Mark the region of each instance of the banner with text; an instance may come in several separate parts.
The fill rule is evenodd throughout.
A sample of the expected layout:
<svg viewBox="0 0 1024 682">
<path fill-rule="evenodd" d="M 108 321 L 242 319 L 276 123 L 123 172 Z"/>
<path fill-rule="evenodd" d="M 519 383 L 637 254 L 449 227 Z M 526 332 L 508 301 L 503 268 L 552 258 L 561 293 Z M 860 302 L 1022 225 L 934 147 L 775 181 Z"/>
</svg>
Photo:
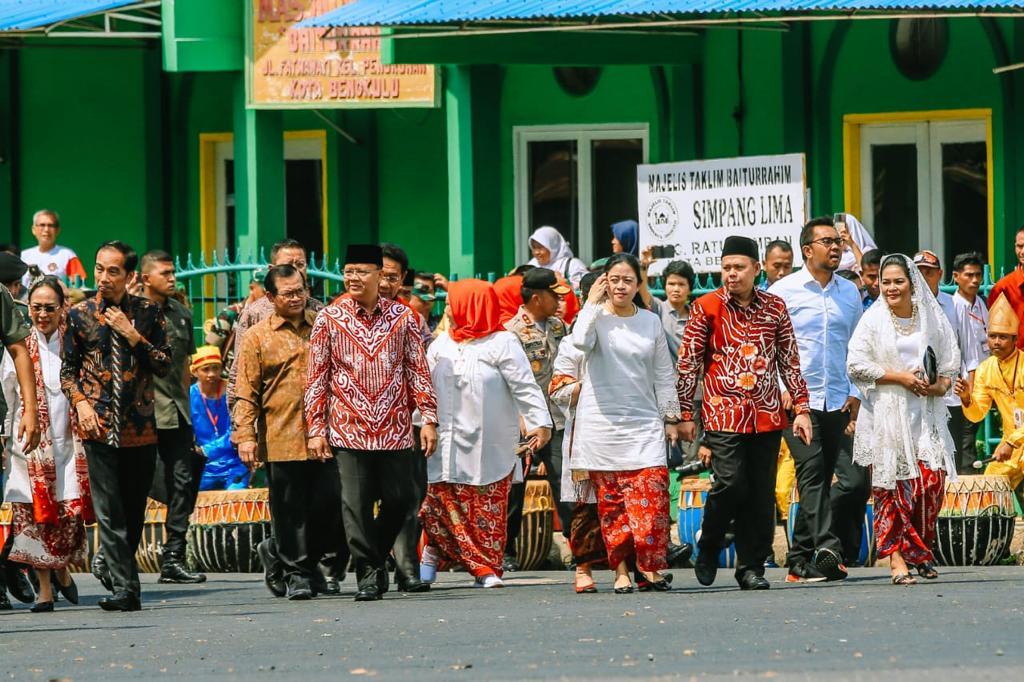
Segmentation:
<svg viewBox="0 0 1024 682">
<path fill-rule="evenodd" d="M 757 156 L 645 165 L 638 166 L 638 194 L 640 233 L 640 246 L 674 247 L 675 256 L 656 259 L 650 274 L 658 274 L 670 260 L 686 260 L 699 273 L 719 272 L 720 256 L 724 240 L 730 235 L 745 235 L 757 241 L 762 255 L 766 244 L 779 238 L 794 244 L 794 266 L 800 265 L 799 233 L 805 221 L 805 161 L 803 153 L 772 156 Z"/>
<path fill-rule="evenodd" d="M 294 28 L 295 22 L 325 13 L 346 4 L 352 0 L 249 0 L 247 87 L 248 107 L 259 108 L 432 107 L 437 105 L 437 76 L 433 65 L 381 64 L 381 31 L 379 27 L 334 28 L 329 32 L 323 28 Z"/>
</svg>

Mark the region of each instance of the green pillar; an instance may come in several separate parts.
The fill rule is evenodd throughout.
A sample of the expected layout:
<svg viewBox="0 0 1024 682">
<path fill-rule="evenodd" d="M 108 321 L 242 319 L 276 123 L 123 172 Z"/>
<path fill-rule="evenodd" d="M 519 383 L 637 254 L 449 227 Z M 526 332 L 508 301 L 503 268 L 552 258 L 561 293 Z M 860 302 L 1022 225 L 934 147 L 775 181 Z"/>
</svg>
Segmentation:
<svg viewBox="0 0 1024 682">
<path fill-rule="evenodd" d="M 15 128 L 16 124 L 17 94 L 15 90 L 17 81 L 16 76 L 16 63 L 18 52 L 14 50 L 1 50 L 0 55 L 0 239 L 8 242 L 21 243 L 18 219 L 18 207 L 14 189 L 16 148 L 17 136 Z"/>
<path fill-rule="evenodd" d="M 499 129 L 498 118 L 503 70 L 496 66 L 446 66 L 445 105 L 448 182 L 449 271 L 463 278 L 500 271 L 502 241 L 500 204 Z"/>
<path fill-rule="evenodd" d="M 354 243 L 376 243 L 379 239 L 378 225 L 379 217 L 378 205 L 376 125 L 378 112 L 370 110 L 348 110 L 335 113 L 334 120 L 355 139 L 355 144 L 331 131 L 327 132 L 330 140 L 333 136 L 336 151 L 333 157 L 336 161 L 337 177 L 333 195 L 329 197 L 329 205 L 336 206 L 338 231 L 329 238 L 332 257 L 343 260 L 347 246 Z M 335 209 L 328 209 L 333 214 Z"/>
<path fill-rule="evenodd" d="M 261 247 L 269 254 L 270 245 L 286 236 L 283 132 L 282 113 L 277 110 L 248 109 L 245 105 L 244 77 L 239 73 L 236 82 L 234 101 L 234 159 L 236 251 L 241 258 L 257 257 Z"/>
</svg>

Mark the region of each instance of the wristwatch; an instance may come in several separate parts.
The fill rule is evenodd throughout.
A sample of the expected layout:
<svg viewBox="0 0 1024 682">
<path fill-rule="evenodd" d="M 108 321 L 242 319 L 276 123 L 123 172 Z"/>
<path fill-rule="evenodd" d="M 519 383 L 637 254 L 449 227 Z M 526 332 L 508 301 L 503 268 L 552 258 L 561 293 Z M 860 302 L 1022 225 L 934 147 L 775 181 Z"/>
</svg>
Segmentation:
<svg viewBox="0 0 1024 682">
<path fill-rule="evenodd" d="M 679 424 L 682 420 L 678 417 L 665 417 L 663 420 L 665 424 L 674 425 Z"/>
</svg>

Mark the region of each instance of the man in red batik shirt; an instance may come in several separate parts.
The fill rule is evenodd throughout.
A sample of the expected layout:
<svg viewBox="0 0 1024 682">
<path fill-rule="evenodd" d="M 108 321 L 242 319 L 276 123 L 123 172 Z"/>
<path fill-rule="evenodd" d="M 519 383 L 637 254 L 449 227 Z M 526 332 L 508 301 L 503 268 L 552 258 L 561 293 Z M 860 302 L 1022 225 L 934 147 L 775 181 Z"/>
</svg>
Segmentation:
<svg viewBox="0 0 1024 682">
<path fill-rule="evenodd" d="M 720 550 L 731 523 L 735 520 L 736 578 L 742 590 L 770 588 L 764 576 L 764 563 L 772 548 L 774 529 L 774 491 L 777 458 L 782 431 L 788 425 L 778 383 L 779 376 L 792 397 L 795 414 L 793 432 L 808 445 L 811 439 L 808 390 L 800 372 L 799 352 L 789 314 L 783 299 L 753 286 L 760 269 L 757 243 L 748 237 L 730 236 L 725 240 L 721 260 L 722 287 L 695 300 L 680 346 L 678 390 L 682 416 L 682 436 L 690 443 L 696 438 L 696 427 L 692 411 L 698 378 L 703 376 L 703 417 L 705 433 L 699 452 L 700 459 L 712 468 L 716 478 L 705 503 L 695 571 L 699 583 L 711 586 L 716 575 Z"/>
<path fill-rule="evenodd" d="M 322 310 L 313 325 L 304 402 L 308 437 L 307 447 L 316 458 L 336 458 L 342 485 L 342 518 L 358 581 L 357 601 L 380 600 L 389 583 L 384 561 L 403 525 L 418 512 L 414 478 L 416 452 L 413 439 L 412 406 L 418 407 L 423 420 L 419 441 L 425 456 L 431 456 L 437 444 L 436 399 L 415 312 L 407 306 L 378 295 L 383 257 L 380 245 L 350 245 L 346 256 L 344 276 L 348 295 Z M 380 515 L 374 519 L 374 503 L 381 501 Z"/>
</svg>

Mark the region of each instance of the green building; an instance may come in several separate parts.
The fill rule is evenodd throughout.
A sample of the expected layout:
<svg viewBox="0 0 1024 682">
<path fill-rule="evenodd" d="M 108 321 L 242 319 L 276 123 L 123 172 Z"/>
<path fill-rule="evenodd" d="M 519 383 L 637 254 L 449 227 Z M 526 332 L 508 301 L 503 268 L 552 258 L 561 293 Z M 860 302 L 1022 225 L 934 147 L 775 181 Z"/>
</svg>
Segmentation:
<svg viewBox="0 0 1024 682">
<path fill-rule="evenodd" d="M 528 258 L 527 235 L 542 223 L 558 226 L 585 261 L 609 254 L 610 223 L 636 216 L 636 167 L 638 163 L 803 152 L 812 214 L 846 210 L 860 217 L 884 248 L 909 251 L 930 246 L 948 263 L 956 252 L 978 248 L 999 268 L 1013 263 L 1012 234 L 1024 216 L 1024 0 L 927 1 L 910 12 L 889 3 L 683 2 L 453 2 L 356 0 L 338 10 L 341 0 L 26 0 L 0 4 L 0 237 L 30 247 L 32 213 L 45 206 L 61 213 L 61 242 L 79 251 L 88 270 L 98 240 L 118 237 L 142 249 L 162 247 L 181 255 L 227 250 L 243 258 L 287 234 L 332 260 L 352 241 L 394 241 L 408 248 L 415 268 L 469 274 L 505 271 Z M 299 59 L 315 41 L 333 41 L 340 53 L 379 50 L 379 61 L 362 60 L 368 71 L 331 78 L 312 60 Z M 298 58 L 246 69 L 267 56 L 254 39 L 270 20 Z M 291 100 L 256 101 L 268 75 L 292 82 Z M 412 74 L 435 89 L 406 101 L 395 74 Z M 286 38 L 284 29 L 323 13 L 334 28 L 298 29 L 301 40 Z M 520 17 L 516 7 L 542 7 Z M 810 5 L 829 9 L 780 11 Z"/>
</svg>

